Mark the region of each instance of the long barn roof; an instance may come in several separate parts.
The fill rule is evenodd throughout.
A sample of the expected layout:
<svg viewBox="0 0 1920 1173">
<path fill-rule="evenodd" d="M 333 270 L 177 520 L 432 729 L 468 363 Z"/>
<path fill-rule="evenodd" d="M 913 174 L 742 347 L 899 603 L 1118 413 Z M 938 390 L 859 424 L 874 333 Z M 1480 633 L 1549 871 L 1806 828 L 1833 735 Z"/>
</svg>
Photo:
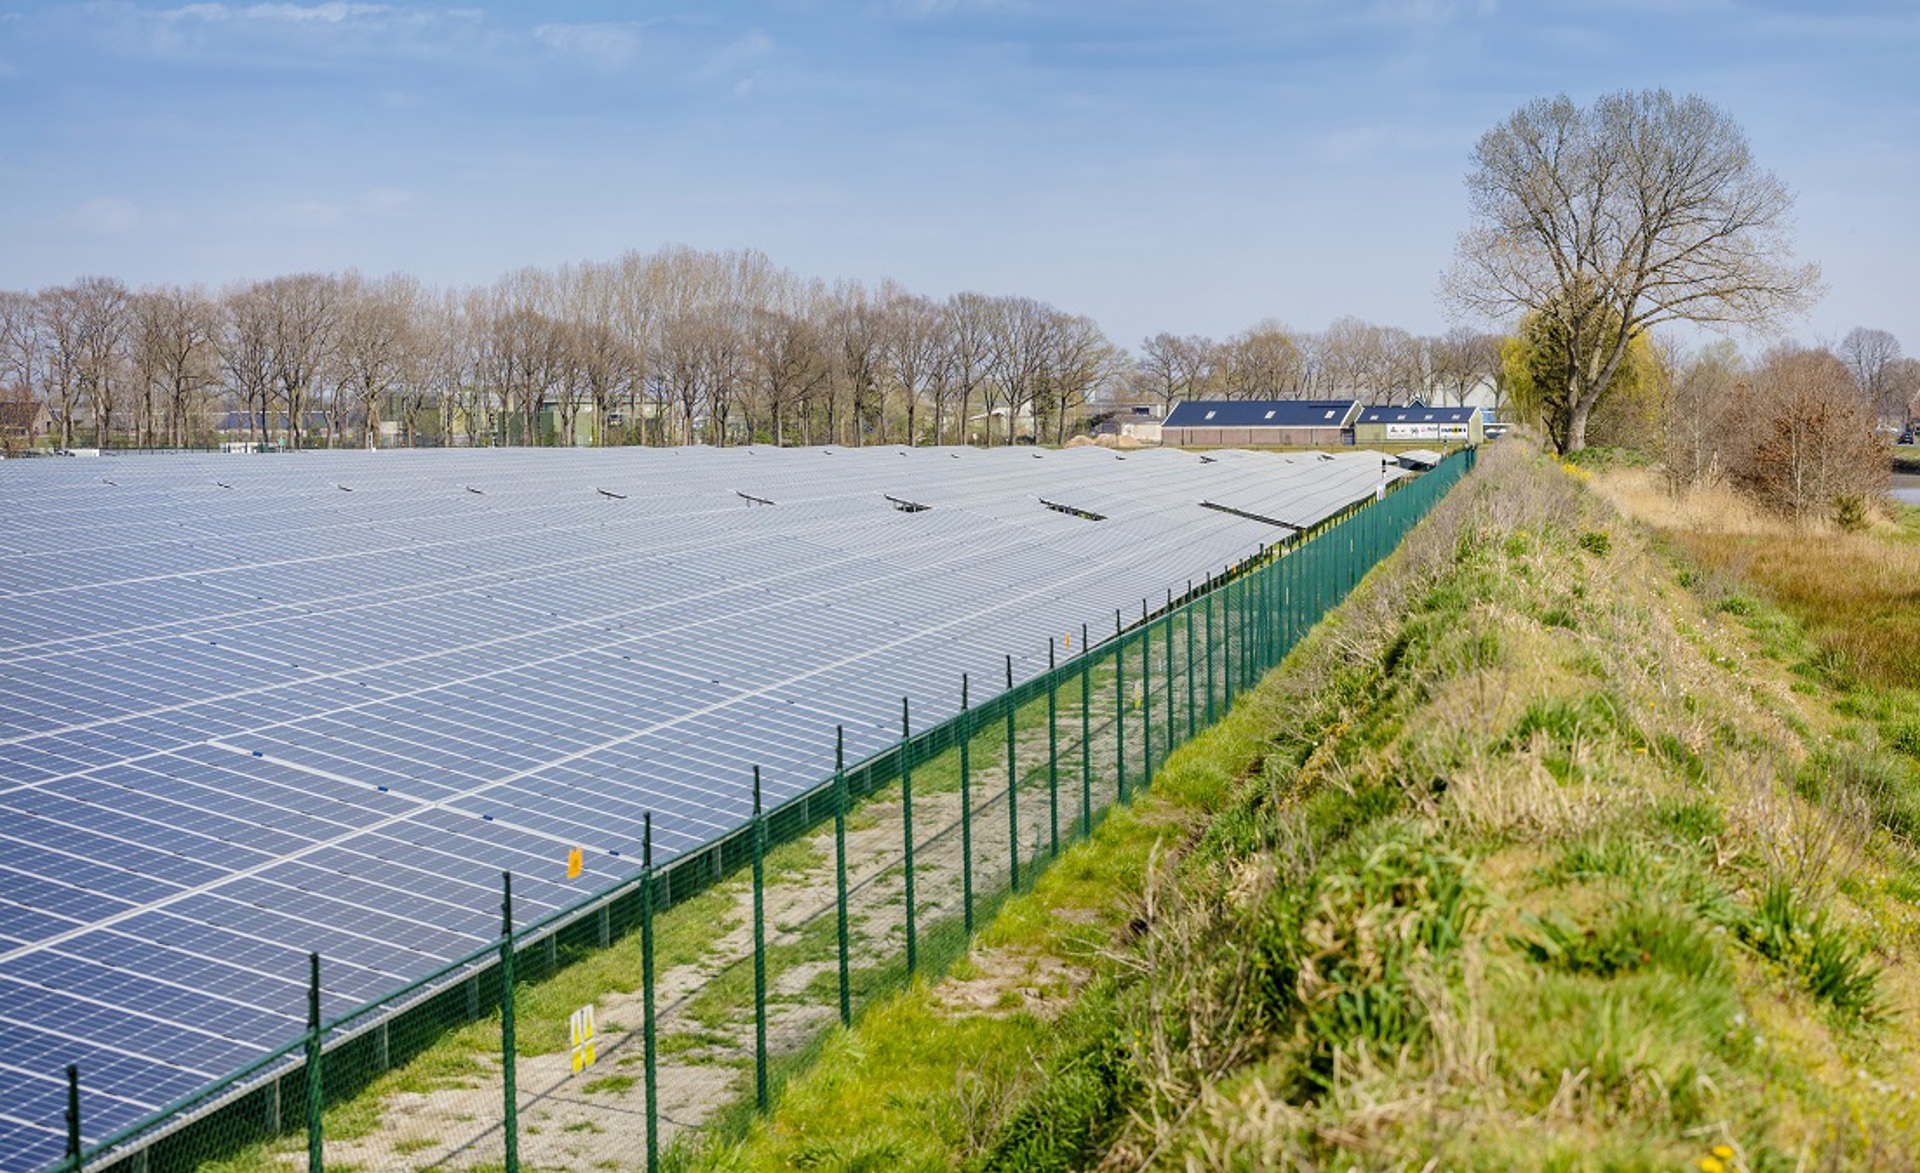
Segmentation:
<svg viewBox="0 0 1920 1173">
<path fill-rule="evenodd" d="M 1164 427 L 1185 428 L 1238 428 L 1261 427 L 1288 428 L 1337 428 L 1347 424 L 1356 402 L 1352 400 L 1191 400 L 1176 405 L 1164 423 Z"/>
</svg>

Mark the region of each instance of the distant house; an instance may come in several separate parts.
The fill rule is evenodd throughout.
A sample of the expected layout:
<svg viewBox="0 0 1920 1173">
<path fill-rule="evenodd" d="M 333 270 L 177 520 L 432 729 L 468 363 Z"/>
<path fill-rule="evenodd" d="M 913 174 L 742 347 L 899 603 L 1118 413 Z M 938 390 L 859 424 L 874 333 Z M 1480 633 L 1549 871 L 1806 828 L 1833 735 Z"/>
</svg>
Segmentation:
<svg viewBox="0 0 1920 1173">
<path fill-rule="evenodd" d="M 1185 447 L 1284 446 L 1330 447 L 1353 443 L 1349 429 L 1360 409 L 1356 400 L 1194 400 L 1177 404 L 1162 425 L 1161 438 L 1164 445 Z"/>
<path fill-rule="evenodd" d="M 47 436 L 50 430 L 51 418 L 47 405 L 37 400 L 0 402 L 0 440 L 12 444 L 30 445 Z"/>
<path fill-rule="evenodd" d="M 1438 440 L 1477 444 L 1485 440 L 1486 412 L 1482 407 L 1429 407 L 1417 402 L 1402 406 L 1373 406 L 1361 411 L 1354 423 L 1354 442 L 1360 444 L 1425 440 Z"/>
<path fill-rule="evenodd" d="M 1095 415 L 1093 434 L 1129 437 L 1146 444 L 1157 444 L 1161 442 L 1161 428 L 1167 409 L 1163 403 L 1149 401 L 1116 403 Z"/>
</svg>

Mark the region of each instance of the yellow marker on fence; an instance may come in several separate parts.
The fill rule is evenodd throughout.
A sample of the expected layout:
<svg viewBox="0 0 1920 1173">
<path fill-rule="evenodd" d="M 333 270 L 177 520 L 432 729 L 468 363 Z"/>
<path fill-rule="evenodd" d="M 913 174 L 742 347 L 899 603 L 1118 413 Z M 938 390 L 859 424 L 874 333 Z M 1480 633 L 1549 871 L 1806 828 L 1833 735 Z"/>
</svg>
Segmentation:
<svg viewBox="0 0 1920 1173">
<path fill-rule="evenodd" d="M 575 846 L 569 850 L 567 861 L 567 870 L 566 874 L 568 879 L 578 878 L 581 874 L 583 867 L 583 853 L 581 848 Z"/>
<path fill-rule="evenodd" d="M 593 1006 L 590 1004 L 572 1013 L 570 1017 L 570 1048 L 571 1070 L 576 1074 L 596 1062 L 596 1031 Z"/>
</svg>

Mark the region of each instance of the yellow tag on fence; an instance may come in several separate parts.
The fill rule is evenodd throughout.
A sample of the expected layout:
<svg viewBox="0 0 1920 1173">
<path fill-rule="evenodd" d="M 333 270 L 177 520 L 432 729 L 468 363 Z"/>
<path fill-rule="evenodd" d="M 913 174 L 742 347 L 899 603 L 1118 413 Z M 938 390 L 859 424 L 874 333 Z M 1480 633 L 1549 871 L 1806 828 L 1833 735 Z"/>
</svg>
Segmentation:
<svg viewBox="0 0 1920 1173">
<path fill-rule="evenodd" d="M 571 1069 L 575 1074 L 596 1062 L 596 1031 L 593 1006 L 590 1004 L 572 1013 L 570 1017 L 570 1053 Z"/>
</svg>

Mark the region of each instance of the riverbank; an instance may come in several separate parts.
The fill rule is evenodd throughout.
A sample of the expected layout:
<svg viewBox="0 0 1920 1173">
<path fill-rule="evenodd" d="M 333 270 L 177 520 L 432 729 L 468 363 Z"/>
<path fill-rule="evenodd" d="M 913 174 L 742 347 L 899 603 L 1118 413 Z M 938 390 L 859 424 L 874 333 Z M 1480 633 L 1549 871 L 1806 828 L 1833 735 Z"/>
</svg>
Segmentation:
<svg viewBox="0 0 1920 1173">
<path fill-rule="evenodd" d="M 1920 473 L 1896 473 L 1892 476 L 1891 495 L 1895 500 L 1909 505 L 1920 506 Z"/>
</svg>

